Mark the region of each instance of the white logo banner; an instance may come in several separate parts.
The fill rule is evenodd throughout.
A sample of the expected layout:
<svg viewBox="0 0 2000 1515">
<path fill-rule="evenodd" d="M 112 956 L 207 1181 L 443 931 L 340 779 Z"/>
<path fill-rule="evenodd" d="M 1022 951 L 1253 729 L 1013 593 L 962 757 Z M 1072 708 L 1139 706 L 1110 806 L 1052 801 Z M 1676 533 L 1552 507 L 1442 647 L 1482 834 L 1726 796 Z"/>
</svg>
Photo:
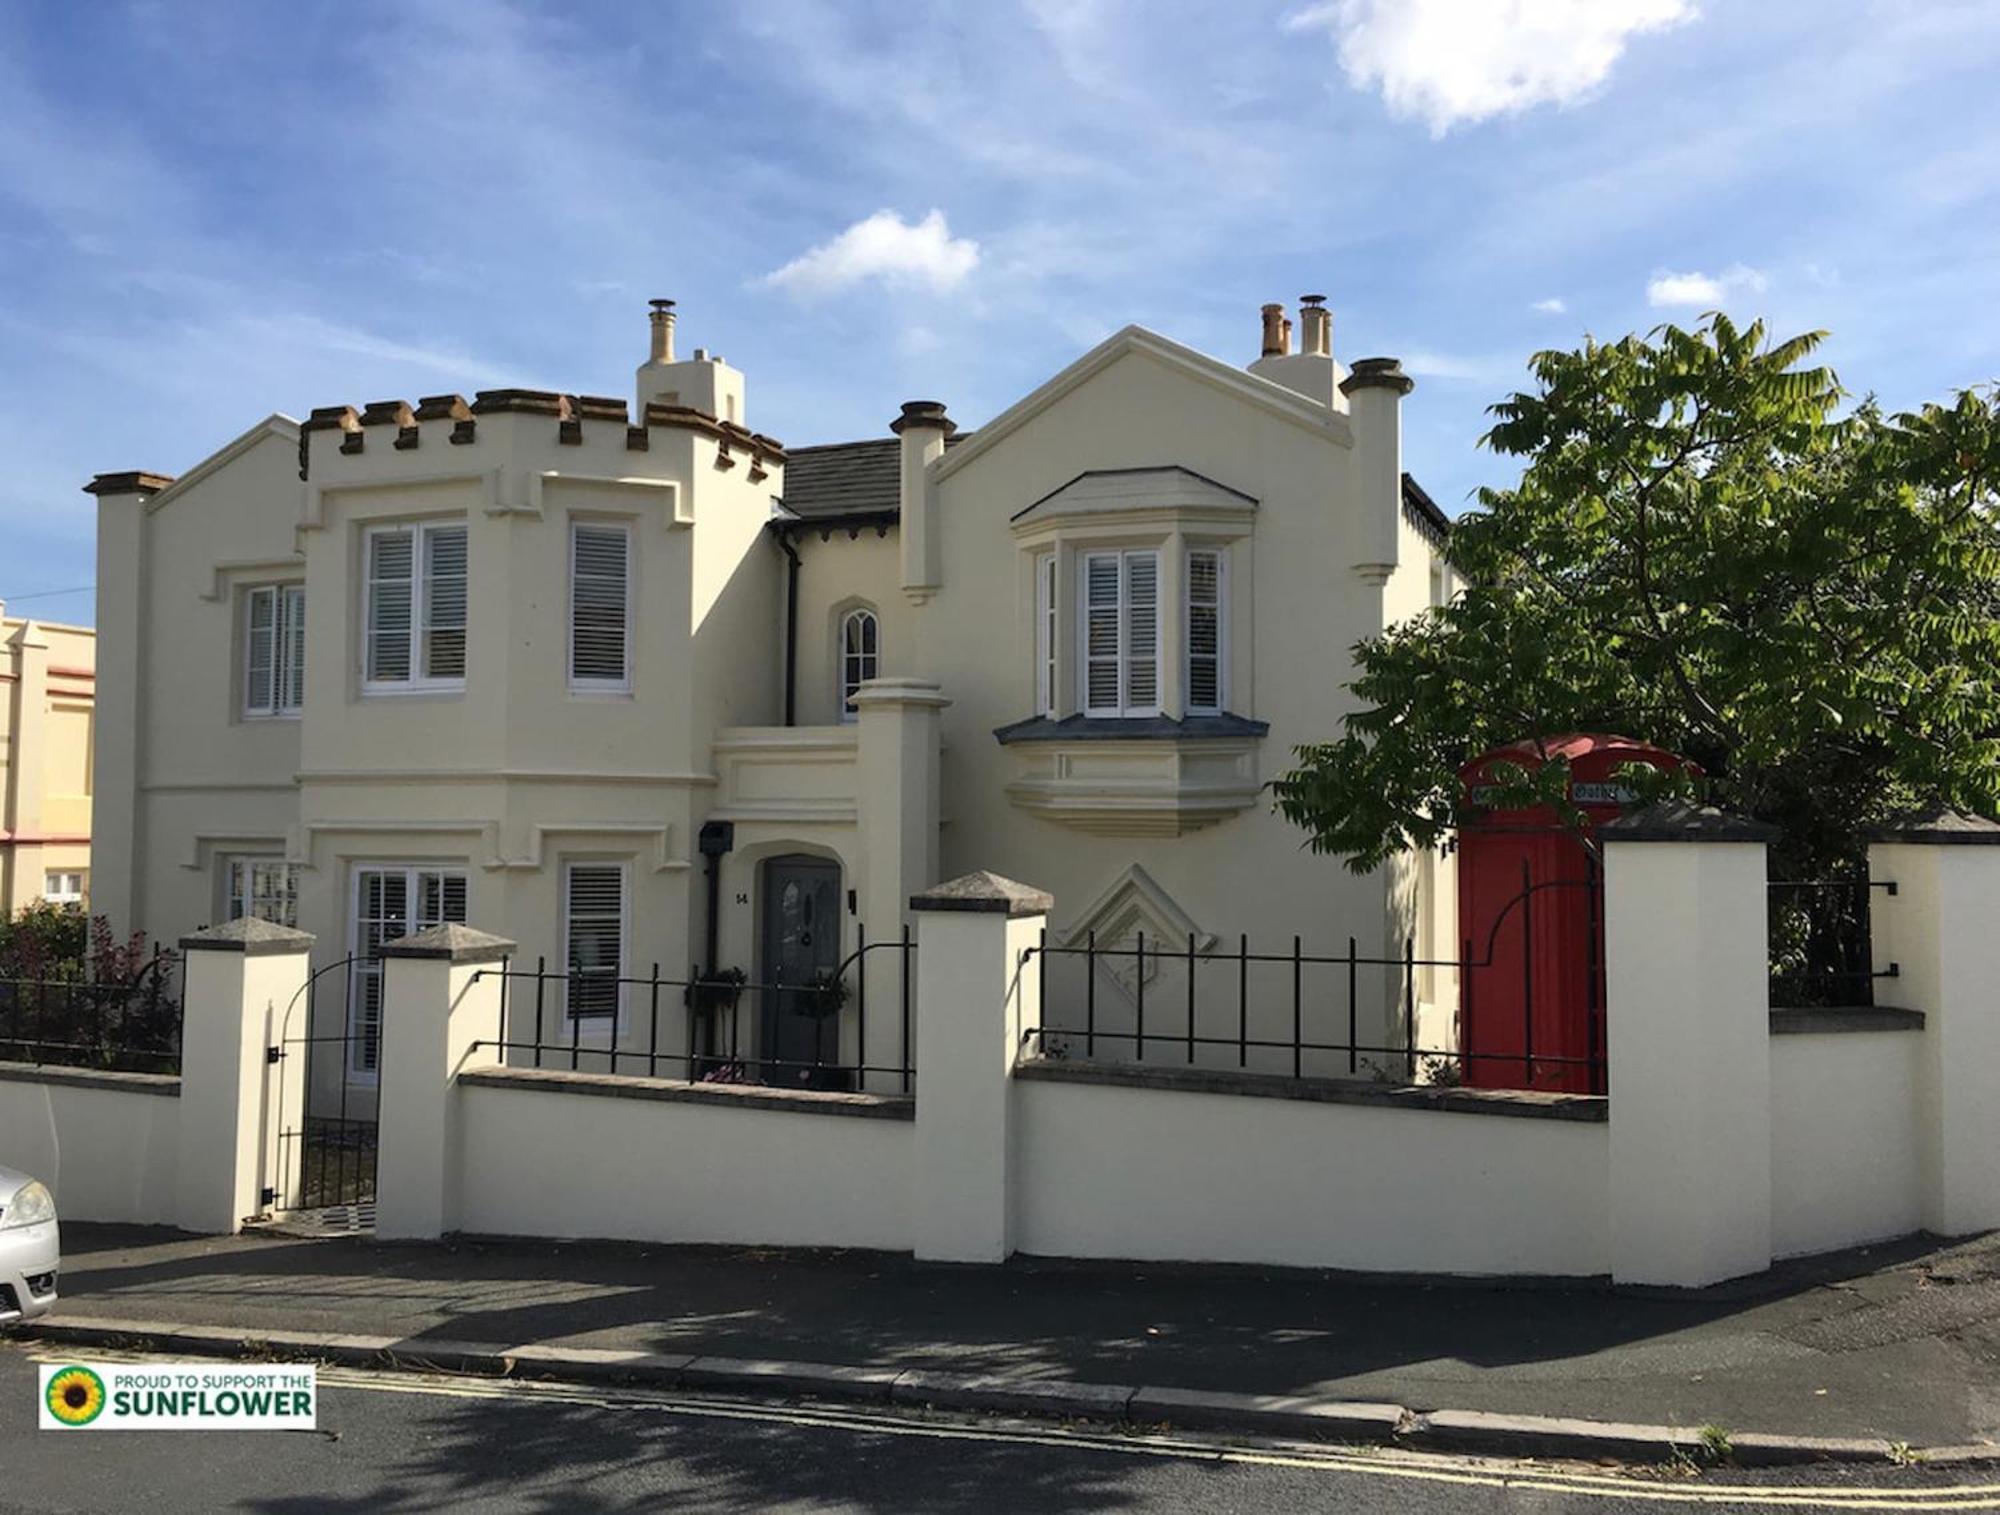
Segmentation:
<svg viewBox="0 0 2000 1515">
<path fill-rule="evenodd" d="M 43 1364 L 40 1369 L 39 1424 L 43 1430 L 160 1429 L 307 1430 L 317 1427 L 317 1369 L 310 1365 L 225 1363 L 95 1363 Z"/>
</svg>

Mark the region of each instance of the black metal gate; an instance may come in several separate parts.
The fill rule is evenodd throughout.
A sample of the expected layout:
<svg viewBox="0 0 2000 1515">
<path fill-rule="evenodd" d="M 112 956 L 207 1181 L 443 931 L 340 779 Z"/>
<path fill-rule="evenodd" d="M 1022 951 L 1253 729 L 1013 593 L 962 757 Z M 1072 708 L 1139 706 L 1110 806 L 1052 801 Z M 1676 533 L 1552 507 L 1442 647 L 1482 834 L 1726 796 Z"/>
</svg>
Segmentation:
<svg viewBox="0 0 2000 1515">
<path fill-rule="evenodd" d="M 313 1228 L 335 1232 L 372 1229 L 377 1169 L 377 1099 L 382 1051 L 382 967 L 380 958 L 351 956 L 316 969 L 280 1018 L 275 1042 L 266 1051 L 272 1077 L 275 1138 L 261 1200 L 267 1218 L 308 1218 Z"/>
</svg>

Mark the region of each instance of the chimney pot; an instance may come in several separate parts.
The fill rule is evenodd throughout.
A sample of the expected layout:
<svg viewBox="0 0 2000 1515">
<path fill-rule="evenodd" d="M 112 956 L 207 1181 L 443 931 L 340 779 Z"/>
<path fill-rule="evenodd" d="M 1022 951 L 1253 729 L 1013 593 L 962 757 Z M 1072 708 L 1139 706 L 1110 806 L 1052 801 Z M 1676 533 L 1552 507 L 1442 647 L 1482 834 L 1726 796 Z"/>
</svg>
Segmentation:
<svg viewBox="0 0 2000 1515">
<path fill-rule="evenodd" d="M 1284 334 L 1285 319 L 1283 304 L 1273 302 L 1261 306 L 1262 326 L 1261 357 L 1284 356 L 1288 346 Z"/>
<path fill-rule="evenodd" d="M 1309 294 L 1300 297 L 1302 330 L 1301 352 L 1308 355 L 1331 356 L 1331 335 L 1332 313 L 1324 307 L 1325 295 Z"/>
<path fill-rule="evenodd" d="M 890 424 L 890 430 L 899 436 L 908 428 L 934 428 L 942 430 L 948 434 L 957 429 L 947 416 L 945 403 L 932 400 L 916 400 L 902 403 L 900 416 Z"/>
<path fill-rule="evenodd" d="M 649 302 L 651 331 L 650 362 L 663 364 L 674 362 L 675 301 L 668 299 L 654 299 Z"/>
</svg>

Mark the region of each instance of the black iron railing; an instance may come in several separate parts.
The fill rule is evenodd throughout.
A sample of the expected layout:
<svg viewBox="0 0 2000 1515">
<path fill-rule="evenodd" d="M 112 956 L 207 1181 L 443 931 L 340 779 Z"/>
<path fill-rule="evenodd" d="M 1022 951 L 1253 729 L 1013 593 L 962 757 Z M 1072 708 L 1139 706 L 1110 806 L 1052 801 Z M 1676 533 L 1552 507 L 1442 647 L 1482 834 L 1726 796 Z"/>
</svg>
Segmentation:
<svg viewBox="0 0 2000 1515">
<path fill-rule="evenodd" d="M 36 978 L 0 977 L 0 1060 L 102 1071 L 171 1074 L 179 1073 L 183 1010 L 178 956 L 155 945 L 154 954 L 129 979 L 107 980 L 60 976 Z"/>
<path fill-rule="evenodd" d="M 754 981 L 733 970 L 706 972 L 697 964 L 683 977 L 663 976 L 656 962 L 644 977 L 586 968 L 551 971 L 543 957 L 530 969 L 483 969 L 478 976 L 501 979 L 497 1034 L 473 1044 L 496 1051 L 506 1063 L 531 1058 L 531 1066 L 699 1082 L 754 1084 L 808 1089 L 911 1093 L 914 1083 L 912 1026 L 915 945 L 906 926 L 898 938 L 872 943 L 858 931 L 856 948 L 831 971 L 799 981 Z M 795 1017 L 812 1025 L 810 1056 L 780 1055 L 771 1040 L 779 1016 Z M 884 1015 L 890 1016 L 892 1060 L 870 1060 L 871 1049 L 882 1044 Z M 843 1057 L 844 1033 L 851 1026 L 854 1058 Z M 680 1035 L 674 1038 L 671 1014 L 682 1011 Z M 883 974 L 894 976 L 885 997 Z M 670 1040 L 662 1042 L 663 1017 Z"/>
<path fill-rule="evenodd" d="M 1896 895 L 1896 883 L 1859 874 L 1815 880 L 1773 880 L 1768 887 L 1769 952 L 1771 983 L 1770 1002 L 1773 1008 L 1869 1007 L 1875 1003 L 1876 981 L 1899 976 L 1897 964 L 1875 965 L 1872 944 L 1872 908 L 1876 894 Z"/>
<path fill-rule="evenodd" d="M 1604 1093 L 1606 1074 L 1602 1040 L 1593 1034 L 1586 1054 L 1536 1051 L 1532 1026 L 1524 1023 L 1520 1048 L 1489 1051 L 1463 1045 L 1433 1046 L 1418 1034 L 1416 981 L 1421 969 L 1458 972 L 1463 997 L 1471 970 L 1491 966 L 1473 958 L 1418 958 L 1411 940 L 1394 958 L 1364 954 L 1353 937 L 1340 954 L 1308 953 L 1295 935 L 1290 952 L 1255 952 L 1242 934 L 1233 949 L 1200 946 L 1192 937 L 1169 948 L 1138 934 L 1130 946 L 1099 946 L 1091 933 L 1081 945 L 1038 944 L 1024 953 L 1024 970 L 1040 974 L 1044 1024 L 1025 1030 L 1024 1041 L 1046 1055 L 1095 1059 L 1107 1054 L 1168 1066 L 1252 1069 L 1291 1076 L 1367 1077 L 1398 1084 L 1479 1082 L 1495 1087 L 1551 1088 L 1574 1082 L 1577 1092 Z M 1100 1007 L 1099 969 L 1129 968 L 1130 1027 L 1107 1024 Z M 1058 1001 L 1049 999 L 1050 963 L 1081 962 L 1082 988 Z M 1363 1006 L 1374 1000 L 1370 1018 L 1402 1034 L 1373 1040 L 1361 1034 Z M 1148 988 L 1148 979 L 1166 966 L 1180 969 L 1180 980 L 1167 995 Z M 1379 997 L 1363 993 L 1362 977 L 1387 972 L 1394 980 Z M 1493 1079 L 1467 1078 L 1482 1063 L 1501 1072 Z M 1080 998 L 1081 1021 L 1070 1019 Z"/>
</svg>

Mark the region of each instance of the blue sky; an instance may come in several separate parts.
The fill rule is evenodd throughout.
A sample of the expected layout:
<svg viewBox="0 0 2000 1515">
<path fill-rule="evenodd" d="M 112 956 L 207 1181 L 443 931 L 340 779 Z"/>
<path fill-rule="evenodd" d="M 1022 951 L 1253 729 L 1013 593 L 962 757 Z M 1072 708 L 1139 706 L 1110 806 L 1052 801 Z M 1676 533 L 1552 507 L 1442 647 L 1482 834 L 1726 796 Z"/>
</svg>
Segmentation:
<svg viewBox="0 0 2000 1515">
<path fill-rule="evenodd" d="M 1822 326 L 1846 384 L 1904 406 L 2000 375 L 2000 5 L 1988 0 L 1291 0 L 1223 5 L 1141 0 L 528 6 L 445 0 L 276 5 L 0 1 L 0 597 L 47 618 L 90 620 L 88 594 L 23 598 L 92 581 L 92 472 L 137 467 L 180 473 L 271 411 L 512 384 L 624 395 L 644 348 L 647 296 L 681 301 L 681 345 L 714 348 L 748 373 L 750 423 L 795 444 L 881 434 L 902 399 L 933 396 L 975 425 L 1132 320 L 1239 363 L 1255 358 L 1259 303 L 1326 292 L 1340 355 L 1399 354 L 1420 382 L 1407 408 L 1406 462 L 1451 511 L 1508 468 L 1476 448 L 1484 406 L 1516 385 L 1531 351 L 1725 308 L 1785 332 Z"/>
</svg>

